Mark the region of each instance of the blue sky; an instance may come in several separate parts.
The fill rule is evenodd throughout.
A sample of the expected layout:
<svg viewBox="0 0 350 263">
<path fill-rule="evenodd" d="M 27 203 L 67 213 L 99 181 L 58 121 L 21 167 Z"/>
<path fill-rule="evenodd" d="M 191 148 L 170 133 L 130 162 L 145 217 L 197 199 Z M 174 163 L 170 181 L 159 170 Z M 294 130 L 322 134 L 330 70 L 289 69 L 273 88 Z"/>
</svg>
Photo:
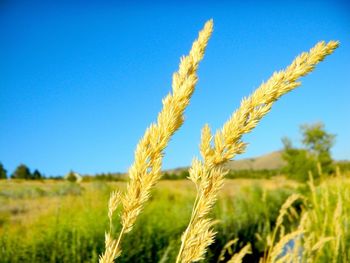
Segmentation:
<svg viewBox="0 0 350 263">
<path fill-rule="evenodd" d="M 297 144 L 300 140 L 299 125 L 323 120 L 328 131 L 338 135 L 332 154 L 337 159 L 350 159 L 350 124 L 349 120 L 350 78 L 350 5 L 340 1 L 303 1 L 290 3 L 283 1 L 274 2 L 232 1 L 173 2 L 146 4 L 141 2 L 132 4 L 88 1 L 89 4 L 61 2 L 52 3 L 4 1 L 0 7 L 0 161 L 10 173 L 18 164 L 25 163 L 32 169 L 38 169 L 47 175 L 62 175 L 71 169 L 83 173 L 126 171 L 132 162 L 135 146 L 149 124 L 154 121 L 161 106 L 161 99 L 171 90 L 171 74 L 177 70 L 180 56 L 188 53 L 194 39 L 206 20 L 213 18 L 215 29 L 199 71 L 199 81 L 191 103 L 186 112 L 186 122 L 174 137 L 166 150 L 164 169 L 188 165 L 197 154 L 201 127 L 208 122 L 213 129 L 218 129 L 238 106 L 242 97 L 248 95 L 275 71 L 284 68 L 300 53 L 308 50 L 320 40 L 340 40 L 341 47 L 317 67 L 315 71 L 302 80 L 302 86 L 277 102 L 270 113 L 253 132 L 243 138 L 250 144 L 246 153 L 236 158 L 256 156 L 282 148 L 281 137 L 288 136 Z"/>
</svg>

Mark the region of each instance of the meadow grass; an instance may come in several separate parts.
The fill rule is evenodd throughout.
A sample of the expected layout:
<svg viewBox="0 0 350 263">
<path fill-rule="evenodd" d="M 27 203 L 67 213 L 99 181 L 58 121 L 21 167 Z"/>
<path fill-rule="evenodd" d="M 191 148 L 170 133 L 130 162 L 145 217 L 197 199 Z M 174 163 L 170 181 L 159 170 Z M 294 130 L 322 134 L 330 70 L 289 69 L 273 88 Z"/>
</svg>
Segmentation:
<svg viewBox="0 0 350 263">
<path fill-rule="evenodd" d="M 350 178 L 342 176 L 307 185 L 288 180 L 283 177 L 273 177 L 269 179 L 228 179 L 219 195 L 218 201 L 210 215 L 219 220 L 215 226 L 216 242 L 209 246 L 206 258 L 201 262 L 227 262 L 246 245 L 251 244 L 251 253 L 243 256 L 243 262 L 258 262 L 263 259 L 270 247 L 275 247 L 282 237 L 298 229 L 304 211 L 309 213 L 309 223 L 305 227 L 305 238 L 302 243 L 310 247 L 311 254 L 305 254 L 311 261 L 305 258 L 303 262 L 349 262 L 350 232 L 348 220 L 350 213 Z M 112 189 L 125 190 L 126 183 L 120 182 L 113 183 L 95 182 L 77 184 L 53 181 L 36 182 L 26 181 L 0 181 L 0 262 L 97 262 L 100 254 L 104 249 L 103 237 L 109 222 L 106 216 L 109 194 Z M 180 243 L 180 237 L 190 217 L 195 196 L 195 188 L 188 180 L 161 181 L 141 214 L 133 232 L 126 236 L 122 247 L 129 253 L 124 253 L 118 258 L 118 262 L 171 262 L 175 261 Z M 294 193 L 303 195 L 305 199 L 296 201 L 290 206 L 282 221 L 284 234 L 279 228 L 273 245 L 270 238 L 275 231 L 281 208 L 287 199 Z M 228 249 L 224 250 L 225 245 L 231 240 L 236 240 Z M 339 212 L 339 195 L 342 199 L 341 212 Z M 118 210 L 113 220 L 118 223 Z M 117 228 L 113 230 L 116 234 L 121 229 Z"/>
<path fill-rule="evenodd" d="M 98 256 L 104 249 L 103 237 L 108 224 L 106 204 L 111 190 L 117 188 L 121 190 L 125 189 L 125 183 L 113 183 L 95 182 L 78 184 L 51 181 L 47 182 L 16 182 L 0 181 L 0 199 L 2 215 L 7 214 L 0 227 L 0 262 L 98 262 Z M 174 261 L 177 253 L 176 248 L 180 247 L 180 236 L 190 216 L 195 195 L 194 187 L 186 179 L 177 181 L 161 181 L 158 188 L 153 191 L 151 198 L 135 227 L 134 231 L 124 238 L 124 249 L 129 253 L 122 254 L 117 261 L 124 262 L 165 262 Z M 212 214 L 220 220 L 216 227 L 218 232 L 217 241 L 209 250 L 206 262 L 216 262 L 219 253 L 227 241 L 235 237 L 239 237 L 242 243 L 247 241 L 256 245 L 261 254 L 263 248 L 262 244 L 252 242 L 255 233 L 273 223 L 276 218 L 280 206 L 288 195 L 295 191 L 296 183 L 279 178 L 272 180 L 265 179 L 259 180 L 240 179 L 228 180 L 220 195 L 220 199 Z M 40 195 L 35 192 L 28 194 L 28 189 L 39 189 Z M 263 194 L 268 202 L 261 202 Z M 119 219 L 117 214 L 113 220 L 117 223 Z M 113 230 L 117 233 L 121 229 L 117 228 Z M 67 188 L 75 190 L 68 191 Z"/>
</svg>

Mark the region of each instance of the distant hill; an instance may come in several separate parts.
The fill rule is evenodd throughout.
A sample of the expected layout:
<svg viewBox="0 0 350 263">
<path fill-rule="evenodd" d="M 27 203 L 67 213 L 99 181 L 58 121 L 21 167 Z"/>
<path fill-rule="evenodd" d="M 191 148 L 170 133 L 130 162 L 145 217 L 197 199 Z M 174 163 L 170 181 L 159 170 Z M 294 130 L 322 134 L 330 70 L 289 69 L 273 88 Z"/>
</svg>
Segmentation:
<svg viewBox="0 0 350 263">
<path fill-rule="evenodd" d="M 257 157 L 253 158 L 249 158 L 238 160 L 233 160 L 228 162 L 225 166 L 227 168 L 231 170 L 273 170 L 282 168 L 285 164 L 285 162 L 282 158 L 282 152 L 280 151 L 277 151 L 270 153 Z M 190 167 L 182 167 L 178 168 L 164 171 L 171 174 L 179 174 L 183 171 L 188 169 Z"/>
<path fill-rule="evenodd" d="M 279 169 L 281 168 L 286 164 L 282 157 L 282 152 L 280 151 L 276 151 L 271 153 L 263 155 L 258 157 L 238 160 L 233 160 L 228 162 L 226 166 L 228 169 L 233 170 L 265 170 L 263 169 L 270 170 Z"/>
</svg>

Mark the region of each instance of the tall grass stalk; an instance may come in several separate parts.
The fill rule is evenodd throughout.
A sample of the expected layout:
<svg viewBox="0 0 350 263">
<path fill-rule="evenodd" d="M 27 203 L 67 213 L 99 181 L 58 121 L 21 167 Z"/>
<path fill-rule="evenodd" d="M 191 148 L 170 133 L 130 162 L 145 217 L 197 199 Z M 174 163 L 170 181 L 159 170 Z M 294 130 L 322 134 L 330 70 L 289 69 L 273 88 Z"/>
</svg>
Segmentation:
<svg viewBox="0 0 350 263">
<path fill-rule="evenodd" d="M 181 239 L 181 245 L 176 262 L 181 262 L 185 263 L 203 260 L 207 247 L 214 241 L 215 233 L 212 228 L 214 221 L 207 217 L 216 201 L 218 192 L 222 189 L 225 172 L 222 165 L 236 155 L 244 152 L 247 144 L 242 141 L 242 135 L 250 132 L 271 109 L 273 103 L 283 95 L 301 85 L 298 79 L 304 76 L 313 70 L 315 66 L 338 47 L 338 42 L 331 41 L 327 43 L 321 41 L 313 47 L 308 53 L 305 52 L 300 55 L 284 70 L 274 73 L 270 79 L 259 87 L 250 97 L 243 99 L 239 108 L 215 135 L 213 136 L 208 125 L 203 127 L 200 146 L 200 150 L 203 161 L 196 159 L 193 160 L 189 178 L 196 185 L 197 191 L 197 195 L 189 223 Z"/>
<path fill-rule="evenodd" d="M 174 73 L 172 85 L 172 94 L 168 94 L 163 100 L 163 108 L 158 116 L 157 123 L 151 125 L 146 131 L 136 148 L 134 163 L 129 170 L 129 175 L 130 179 L 125 193 L 113 192 L 110 197 L 108 214 L 111 224 L 113 215 L 119 204 L 122 203 L 121 224 L 122 228 L 116 240 L 112 235 L 112 224 L 109 231 L 105 236 L 105 251 L 100 257 L 100 263 L 110 263 L 121 254 L 121 242 L 125 234 L 131 231 L 138 216 L 141 212 L 145 203 L 149 199 L 151 190 L 161 177 L 161 167 L 164 150 L 170 140 L 171 136 L 178 130 L 183 123 L 184 119 L 184 111 L 188 105 L 198 79 L 197 74 L 199 63 L 203 58 L 207 44 L 213 30 L 213 21 L 209 20 L 199 34 L 198 38 L 193 44 L 189 55 L 181 58 L 178 72 Z"/>
</svg>

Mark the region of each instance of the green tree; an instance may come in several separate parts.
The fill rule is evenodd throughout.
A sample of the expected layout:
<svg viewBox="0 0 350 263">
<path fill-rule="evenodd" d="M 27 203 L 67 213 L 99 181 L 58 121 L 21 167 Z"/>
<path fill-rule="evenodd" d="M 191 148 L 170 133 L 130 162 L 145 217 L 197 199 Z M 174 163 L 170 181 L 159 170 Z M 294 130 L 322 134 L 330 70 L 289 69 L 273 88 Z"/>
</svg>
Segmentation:
<svg viewBox="0 0 350 263">
<path fill-rule="evenodd" d="M 65 179 L 71 182 L 77 182 L 78 179 L 76 173 L 74 171 L 70 171 L 65 177 Z"/>
<path fill-rule="evenodd" d="M 30 170 L 26 165 L 22 164 L 20 164 L 13 173 L 11 177 L 14 179 L 31 179 L 32 177 Z"/>
<path fill-rule="evenodd" d="M 0 179 L 6 179 L 7 177 L 7 171 L 4 167 L 2 163 L 0 161 Z"/>
<path fill-rule="evenodd" d="M 302 136 L 302 143 L 304 147 L 300 149 L 293 147 L 292 142 L 287 138 L 282 139 L 284 149 L 282 157 L 288 163 L 284 168 L 284 172 L 290 177 L 302 181 L 307 180 L 309 170 L 313 173 L 316 178 L 319 174 L 317 168 L 318 163 L 320 164 L 323 173 L 328 174 L 334 172 L 333 162 L 330 151 L 332 146 L 334 145 L 335 135 L 331 134 L 326 131 L 323 123 L 315 123 L 317 124 L 306 125 L 302 125 L 300 129 Z"/>
<path fill-rule="evenodd" d="M 330 151 L 335 142 L 335 135 L 327 132 L 325 129 L 323 122 L 310 125 L 302 125 L 301 130 L 303 137 L 302 142 L 308 150 L 310 152 L 315 156 L 317 160 L 320 164 L 324 173 L 330 173 L 334 171 L 333 162 Z"/>
<path fill-rule="evenodd" d="M 38 180 L 43 178 L 40 172 L 39 172 L 36 168 L 31 176 L 31 179 Z"/>
<path fill-rule="evenodd" d="M 306 181 L 308 178 L 308 172 L 310 171 L 314 173 L 317 167 L 317 162 L 313 156 L 307 150 L 303 149 L 294 148 L 291 142 L 288 138 L 283 138 L 282 141 L 284 145 L 284 150 L 282 154 L 282 157 L 287 163 L 283 170 L 283 172 L 287 174 L 289 178 L 295 179 L 301 181 Z"/>
</svg>

